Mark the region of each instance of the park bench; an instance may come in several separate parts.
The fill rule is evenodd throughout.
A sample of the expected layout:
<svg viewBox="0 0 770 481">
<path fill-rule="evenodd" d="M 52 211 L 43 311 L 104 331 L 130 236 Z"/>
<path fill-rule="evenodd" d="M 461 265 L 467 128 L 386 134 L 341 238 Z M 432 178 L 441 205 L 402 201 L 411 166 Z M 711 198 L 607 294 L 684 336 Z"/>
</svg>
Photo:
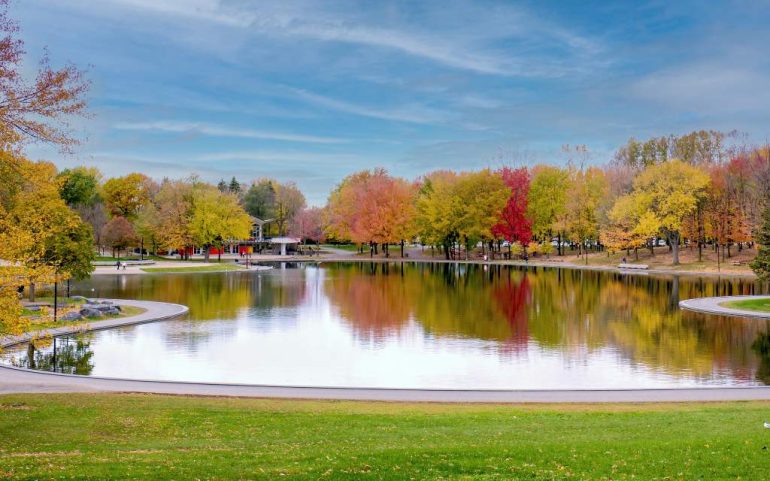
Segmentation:
<svg viewBox="0 0 770 481">
<path fill-rule="evenodd" d="M 620 269 L 627 269 L 644 270 L 649 268 L 649 266 L 645 264 L 634 264 L 622 263 L 618 265 L 619 270 Z"/>
</svg>

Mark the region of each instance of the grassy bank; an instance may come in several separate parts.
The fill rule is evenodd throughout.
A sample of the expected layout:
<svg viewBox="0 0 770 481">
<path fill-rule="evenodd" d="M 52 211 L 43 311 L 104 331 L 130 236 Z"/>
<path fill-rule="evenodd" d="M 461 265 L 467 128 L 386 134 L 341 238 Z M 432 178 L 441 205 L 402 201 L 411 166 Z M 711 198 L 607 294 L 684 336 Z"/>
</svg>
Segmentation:
<svg viewBox="0 0 770 481">
<path fill-rule="evenodd" d="M 232 263 L 220 263 L 222 264 L 197 266 L 171 267 L 153 267 L 141 268 L 142 271 L 149 273 L 180 273 L 203 272 L 213 272 L 234 271 L 243 270 L 245 267 Z"/>
<path fill-rule="evenodd" d="M 667 405 L 570 405 L 524 406 L 328 402 L 101 394 L 0 395 L 0 478 L 17 479 L 278 479 L 486 479 L 762 479 L 766 474 L 769 438 L 761 423 L 770 409 L 770 403 L 671 404 Z"/>
<path fill-rule="evenodd" d="M 751 299 L 732 301 L 721 303 L 720 305 L 724 307 L 754 311 L 761 312 L 770 312 L 770 298 L 761 298 L 757 299 Z"/>
</svg>

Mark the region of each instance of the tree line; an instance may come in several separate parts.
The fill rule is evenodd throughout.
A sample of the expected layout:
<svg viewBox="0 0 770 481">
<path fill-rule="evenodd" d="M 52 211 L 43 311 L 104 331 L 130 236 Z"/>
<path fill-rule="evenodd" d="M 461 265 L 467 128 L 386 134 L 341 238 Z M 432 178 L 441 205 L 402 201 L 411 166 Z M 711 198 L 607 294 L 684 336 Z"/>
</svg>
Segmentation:
<svg viewBox="0 0 770 481">
<path fill-rule="evenodd" d="M 448 259 L 466 256 L 477 245 L 485 255 L 496 256 L 505 243 L 511 255 L 562 253 L 567 242 L 583 257 L 595 250 L 621 251 L 638 256 L 638 250 L 647 247 L 654 256 L 654 246 L 663 239 L 672 251 L 672 263 L 679 264 L 679 250 L 683 244 L 698 249 L 699 261 L 706 246 L 713 247 L 723 259 L 755 242 L 761 231 L 762 216 L 770 194 L 770 151 L 766 148 L 727 148 L 725 140 L 730 134 L 713 131 L 700 131 L 678 137 L 673 135 L 640 142 L 634 139 L 619 149 L 614 159 L 601 167 L 569 161 L 566 166 L 548 165 L 462 172 L 438 171 L 424 175 L 413 181 L 392 177 L 383 169 L 358 172 L 347 177 L 331 192 L 325 213 L 325 233 L 331 237 L 370 245 L 374 254 L 377 248 L 412 240 L 440 249 Z M 586 152 L 580 145 L 572 150 Z"/>
</svg>

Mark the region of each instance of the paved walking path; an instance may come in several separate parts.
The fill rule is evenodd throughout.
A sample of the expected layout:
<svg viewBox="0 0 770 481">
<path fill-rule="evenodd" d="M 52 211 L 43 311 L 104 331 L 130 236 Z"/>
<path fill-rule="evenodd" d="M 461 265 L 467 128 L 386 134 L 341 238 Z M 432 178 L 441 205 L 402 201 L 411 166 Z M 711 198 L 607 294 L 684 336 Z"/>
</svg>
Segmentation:
<svg viewBox="0 0 770 481">
<path fill-rule="evenodd" d="M 761 400 L 770 400 L 770 387 L 696 388 L 612 390 L 466 390 L 347 388 L 290 387 L 280 386 L 176 382 L 106 378 L 52 373 L 0 366 L 0 394 L 18 393 L 73 392 L 132 392 L 187 395 L 232 396 L 277 398 L 388 401 L 482 403 L 571 402 L 670 402 L 693 401 Z M 187 308 L 181 305 L 146 301 L 114 300 L 120 304 L 146 308 L 146 312 L 136 316 L 90 323 L 89 330 L 103 329 L 155 321 L 179 316 L 187 312 Z M 0 340 L 0 346 L 6 346 L 26 341 L 25 336 L 19 338 Z M 79 329 L 70 327 L 48 330 L 53 335 L 65 334 Z"/>
<path fill-rule="evenodd" d="M 770 312 L 763 312 L 727 307 L 719 305 L 726 302 L 750 299 L 770 299 L 770 296 L 734 296 L 708 297 L 684 300 L 679 303 L 681 308 L 702 313 L 729 316 L 749 317 L 766 319 L 770 319 Z"/>
</svg>

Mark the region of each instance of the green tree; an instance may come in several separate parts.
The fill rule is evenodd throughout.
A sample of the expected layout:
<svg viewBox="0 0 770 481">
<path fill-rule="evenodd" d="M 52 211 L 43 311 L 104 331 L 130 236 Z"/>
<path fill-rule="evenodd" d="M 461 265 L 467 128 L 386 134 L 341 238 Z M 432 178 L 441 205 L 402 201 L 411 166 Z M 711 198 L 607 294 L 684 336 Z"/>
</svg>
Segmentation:
<svg viewBox="0 0 770 481">
<path fill-rule="evenodd" d="M 250 185 L 245 194 L 243 200 L 243 205 L 248 214 L 259 219 L 266 220 L 275 218 L 275 201 L 276 195 L 275 182 L 270 179 L 262 179 Z"/>
<path fill-rule="evenodd" d="M 60 194 L 63 200 L 71 207 L 90 207 L 99 201 L 99 183 L 101 175 L 97 169 L 81 166 L 70 169 L 66 169 L 59 173 L 57 177 L 61 181 Z"/>
<path fill-rule="evenodd" d="M 761 225 L 754 235 L 756 241 L 759 246 L 757 255 L 750 265 L 750 266 L 760 280 L 766 280 L 770 279 L 770 198 L 763 212 Z"/>
</svg>

